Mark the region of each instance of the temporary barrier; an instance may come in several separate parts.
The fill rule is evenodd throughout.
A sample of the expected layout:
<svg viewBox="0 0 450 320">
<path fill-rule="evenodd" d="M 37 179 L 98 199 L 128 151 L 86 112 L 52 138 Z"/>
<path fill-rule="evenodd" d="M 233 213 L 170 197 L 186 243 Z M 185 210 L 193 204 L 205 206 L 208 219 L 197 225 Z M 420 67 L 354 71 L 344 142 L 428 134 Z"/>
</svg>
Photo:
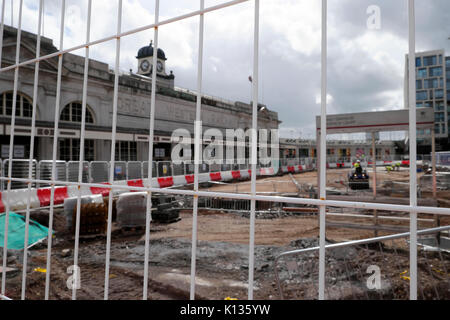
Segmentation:
<svg viewBox="0 0 450 320">
<path fill-rule="evenodd" d="M 116 161 L 114 167 L 114 180 L 120 181 L 127 180 L 128 173 L 127 172 L 127 162 L 123 161 Z M 103 180 L 106 181 L 108 180 Z"/>
<path fill-rule="evenodd" d="M 11 178 L 28 178 L 29 161 L 24 160 L 12 159 L 12 169 Z M 11 188 L 13 189 L 24 188 L 28 185 L 22 182 L 13 180 L 11 184 Z M 9 166 L 9 159 L 3 160 L 3 172 L 4 176 L 8 176 L 9 174 L 8 170 Z M 32 170 L 32 175 L 33 179 L 37 179 L 37 161 L 33 159 Z M 36 187 L 36 183 L 32 183 L 32 187 Z M 3 189 L 4 190 L 6 189 L 5 185 Z"/>
<path fill-rule="evenodd" d="M 95 183 L 108 181 L 108 177 L 109 163 L 105 161 L 94 161 L 90 163 L 90 176 L 91 182 Z M 119 164 L 118 168 L 122 170 L 122 168 Z M 119 179 L 122 180 L 124 179 Z"/>
<path fill-rule="evenodd" d="M 38 163 L 38 179 L 42 180 L 46 180 L 51 181 L 52 161 L 48 160 L 43 160 Z M 68 174 L 67 163 L 64 161 L 57 161 L 56 164 L 56 180 L 61 181 L 68 181 Z M 38 187 L 41 187 L 48 186 L 48 184 L 39 184 Z"/>
<path fill-rule="evenodd" d="M 142 162 L 136 161 L 129 161 L 131 162 L 127 162 L 127 179 L 140 179 L 143 177 L 143 173 Z"/>
</svg>

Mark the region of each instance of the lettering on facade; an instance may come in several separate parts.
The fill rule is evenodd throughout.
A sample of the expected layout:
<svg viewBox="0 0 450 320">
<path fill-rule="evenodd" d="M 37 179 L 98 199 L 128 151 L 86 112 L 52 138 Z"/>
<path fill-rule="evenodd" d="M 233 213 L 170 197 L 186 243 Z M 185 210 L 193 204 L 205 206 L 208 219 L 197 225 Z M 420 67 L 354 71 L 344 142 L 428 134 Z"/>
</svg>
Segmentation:
<svg viewBox="0 0 450 320">
<path fill-rule="evenodd" d="M 119 112 L 133 115 L 142 116 L 148 116 L 150 108 L 150 98 L 141 97 L 133 96 L 128 97 L 118 97 L 118 108 Z"/>
<path fill-rule="evenodd" d="M 337 127 L 348 126 L 356 124 L 356 121 L 354 116 L 335 116 L 332 118 L 327 118 L 327 127 Z"/>
</svg>

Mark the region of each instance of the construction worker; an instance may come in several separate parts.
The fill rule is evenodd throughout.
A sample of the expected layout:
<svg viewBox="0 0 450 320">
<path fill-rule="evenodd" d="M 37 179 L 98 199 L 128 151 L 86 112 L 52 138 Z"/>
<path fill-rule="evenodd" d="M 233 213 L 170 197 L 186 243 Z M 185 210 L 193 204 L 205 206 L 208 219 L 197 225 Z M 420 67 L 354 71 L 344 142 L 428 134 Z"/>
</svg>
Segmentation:
<svg viewBox="0 0 450 320">
<path fill-rule="evenodd" d="M 361 175 L 362 173 L 362 168 L 360 162 L 360 160 L 357 160 L 355 164 L 354 163 L 355 172 L 357 175 Z"/>
</svg>

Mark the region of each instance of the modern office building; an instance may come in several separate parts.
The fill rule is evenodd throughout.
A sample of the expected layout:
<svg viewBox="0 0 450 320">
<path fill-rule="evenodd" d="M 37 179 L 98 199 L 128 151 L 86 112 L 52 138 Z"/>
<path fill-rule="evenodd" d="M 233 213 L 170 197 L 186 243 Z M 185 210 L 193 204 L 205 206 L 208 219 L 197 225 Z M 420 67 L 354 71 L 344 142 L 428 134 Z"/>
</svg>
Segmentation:
<svg viewBox="0 0 450 320">
<path fill-rule="evenodd" d="M 445 57 L 445 50 L 431 51 L 416 53 L 415 69 L 416 75 L 416 106 L 419 108 L 433 108 L 435 116 L 435 125 L 434 129 L 436 145 L 436 151 L 443 151 L 450 150 L 449 128 L 450 122 L 450 94 L 448 90 L 450 90 L 450 57 Z M 431 130 L 418 130 L 417 134 L 418 152 L 423 154 L 431 151 Z M 408 54 L 405 60 L 405 108 L 408 108 L 409 104 L 408 75 L 408 65 Z"/>
</svg>

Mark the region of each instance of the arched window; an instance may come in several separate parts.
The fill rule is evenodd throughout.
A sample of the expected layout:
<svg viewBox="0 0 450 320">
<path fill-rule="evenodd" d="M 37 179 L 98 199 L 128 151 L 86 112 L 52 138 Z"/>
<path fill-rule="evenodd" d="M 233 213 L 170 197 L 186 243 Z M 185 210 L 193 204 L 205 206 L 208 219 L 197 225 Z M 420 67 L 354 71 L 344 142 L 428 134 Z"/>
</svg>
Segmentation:
<svg viewBox="0 0 450 320">
<path fill-rule="evenodd" d="M 17 94 L 16 111 L 16 117 L 32 118 L 32 100 L 22 93 L 18 92 Z M 13 107 L 13 91 L 8 91 L 0 94 L 0 115 L 7 116 L 11 116 Z"/>
<path fill-rule="evenodd" d="M 64 107 L 64 108 L 61 113 L 60 118 L 61 121 L 76 122 L 81 122 L 82 110 L 82 104 L 78 102 L 73 102 L 68 104 Z M 94 118 L 91 111 L 89 107 L 86 107 L 86 117 L 85 119 L 86 123 L 94 123 Z"/>
<path fill-rule="evenodd" d="M 59 140 L 59 156 L 60 160 L 71 161 L 79 161 L 80 145 L 80 139 L 64 138 Z M 82 118 L 82 104 L 79 102 L 73 102 L 66 105 L 62 111 L 60 117 L 60 121 L 63 121 L 80 123 Z M 85 161 L 95 161 L 95 144 L 94 140 L 90 139 L 85 139 L 84 158 Z M 93 114 L 89 107 L 86 105 L 86 117 L 85 119 L 86 123 L 94 123 L 94 119 Z"/>
</svg>

